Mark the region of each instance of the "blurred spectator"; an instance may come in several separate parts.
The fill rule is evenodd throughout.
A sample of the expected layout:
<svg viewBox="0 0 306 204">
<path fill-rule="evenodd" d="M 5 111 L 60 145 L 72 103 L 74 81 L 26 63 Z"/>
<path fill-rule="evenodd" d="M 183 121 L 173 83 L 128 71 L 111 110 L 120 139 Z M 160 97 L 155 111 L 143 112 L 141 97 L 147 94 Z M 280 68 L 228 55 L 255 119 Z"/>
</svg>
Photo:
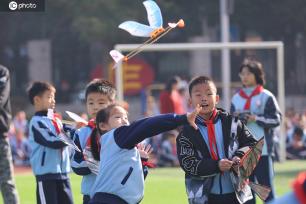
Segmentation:
<svg viewBox="0 0 306 204">
<path fill-rule="evenodd" d="M 146 99 L 146 109 L 144 113 L 145 118 L 146 117 L 153 116 L 159 114 L 159 112 L 157 104 L 155 99 L 152 95 L 148 95 Z"/>
<path fill-rule="evenodd" d="M 306 159 L 306 147 L 303 141 L 304 136 L 304 132 L 302 128 L 298 127 L 295 127 L 293 134 L 292 140 L 288 146 L 287 149 L 287 159 Z"/>
<path fill-rule="evenodd" d="M 167 113 L 174 113 L 181 114 L 185 113 L 181 96 L 180 95 L 178 92 L 178 85 L 180 81 L 180 79 L 178 76 L 174 76 L 168 81 L 166 85 L 165 90 L 162 91 L 160 95 L 160 111 L 162 114 Z"/>
<path fill-rule="evenodd" d="M 9 130 L 7 135 L 9 139 L 13 137 L 16 137 L 16 131 L 15 127 L 13 123 L 11 123 L 9 129 Z"/>
<path fill-rule="evenodd" d="M 28 141 L 23 132 L 19 130 L 16 130 L 16 134 L 15 137 L 10 138 L 10 142 L 13 159 L 14 165 L 19 166 L 30 166 L 30 162 L 29 159 L 31 151 Z"/>
<path fill-rule="evenodd" d="M 180 96 L 182 101 L 182 105 L 184 110 L 184 113 L 191 111 L 192 111 L 192 109 L 188 102 L 189 96 L 188 89 L 188 85 L 187 81 L 183 80 L 181 80 L 178 85 L 178 92 Z"/>
<path fill-rule="evenodd" d="M 23 132 L 26 138 L 28 135 L 28 122 L 26 118 L 26 113 L 23 111 L 18 111 L 15 116 L 13 120 L 14 127 L 19 131 Z"/>
<path fill-rule="evenodd" d="M 153 150 L 150 156 L 150 161 L 154 163 L 155 165 L 157 162 L 157 155 L 159 151 L 160 147 L 161 139 L 162 135 L 160 134 L 154 137 L 146 138 L 144 141 L 145 144 L 149 144 L 152 146 Z M 146 97 L 146 103 L 144 112 L 144 116 L 147 117 L 153 116 L 159 114 L 159 111 L 158 106 L 154 97 L 153 95 L 152 97 L 150 91 Z"/>
<path fill-rule="evenodd" d="M 176 138 L 178 134 L 179 133 L 175 130 L 173 130 L 163 134 L 163 141 L 161 145 L 161 149 L 159 151 L 160 154 L 159 155 L 158 166 L 165 167 L 169 167 L 178 166 L 179 164 L 178 159 L 176 155 Z"/>
</svg>

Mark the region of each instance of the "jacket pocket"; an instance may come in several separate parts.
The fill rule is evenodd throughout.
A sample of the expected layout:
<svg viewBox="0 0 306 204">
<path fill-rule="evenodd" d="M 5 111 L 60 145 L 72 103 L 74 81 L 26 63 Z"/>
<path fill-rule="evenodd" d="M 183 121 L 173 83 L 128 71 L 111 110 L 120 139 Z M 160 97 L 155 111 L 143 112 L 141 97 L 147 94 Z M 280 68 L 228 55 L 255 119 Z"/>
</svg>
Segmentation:
<svg viewBox="0 0 306 204">
<path fill-rule="evenodd" d="M 46 152 L 44 151 L 42 155 L 41 164 L 42 167 L 44 165 Z"/>
<path fill-rule="evenodd" d="M 126 185 L 125 184 L 130 176 L 133 170 L 133 169 L 134 168 L 130 167 L 128 172 L 121 182 L 122 185 Z"/>
</svg>

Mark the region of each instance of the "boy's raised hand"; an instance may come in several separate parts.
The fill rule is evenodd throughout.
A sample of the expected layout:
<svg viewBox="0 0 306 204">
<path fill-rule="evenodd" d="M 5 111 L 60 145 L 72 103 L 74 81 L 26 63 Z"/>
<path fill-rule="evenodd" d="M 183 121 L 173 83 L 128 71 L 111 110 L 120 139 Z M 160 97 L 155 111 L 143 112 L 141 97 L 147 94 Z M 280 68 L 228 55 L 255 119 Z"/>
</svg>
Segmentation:
<svg viewBox="0 0 306 204">
<path fill-rule="evenodd" d="M 187 114 L 187 119 L 189 123 L 193 128 L 197 130 L 198 128 L 198 127 L 195 122 L 196 118 L 197 114 L 198 115 L 202 108 L 199 103 L 198 105 L 197 103 L 197 105 L 193 111 L 194 112 L 188 113 Z"/>
</svg>

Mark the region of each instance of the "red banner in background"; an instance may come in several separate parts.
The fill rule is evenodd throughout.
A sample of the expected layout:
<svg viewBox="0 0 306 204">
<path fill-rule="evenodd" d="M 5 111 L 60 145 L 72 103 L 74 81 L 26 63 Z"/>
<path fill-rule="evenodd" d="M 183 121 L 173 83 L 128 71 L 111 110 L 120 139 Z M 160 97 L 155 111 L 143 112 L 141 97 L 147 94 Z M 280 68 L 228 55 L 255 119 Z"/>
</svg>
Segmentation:
<svg viewBox="0 0 306 204">
<path fill-rule="evenodd" d="M 141 90 L 149 85 L 153 82 L 155 77 L 155 73 L 152 67 L 144 60 L 140 58 L 131 58 L 126 64 L 125 61 L 122 65 L 123 71 L 123 84 L 124 94 L 128 96 L 139 94 Z M 113 65 L 112 63 L 109 67 L 109 79 L 112 79 L 113 84 L 115 81 L 115 69 L 111 68 L 114 66 Z"/>
</svg>

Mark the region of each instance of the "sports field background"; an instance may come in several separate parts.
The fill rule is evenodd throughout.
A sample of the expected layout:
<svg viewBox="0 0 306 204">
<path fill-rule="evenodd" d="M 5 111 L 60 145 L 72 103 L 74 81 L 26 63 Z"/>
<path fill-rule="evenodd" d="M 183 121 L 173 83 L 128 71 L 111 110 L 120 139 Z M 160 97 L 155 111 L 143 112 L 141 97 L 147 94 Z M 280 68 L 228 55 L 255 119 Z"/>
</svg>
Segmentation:
<svg viewBox="0 0 306 204">
<path fill-rule="evenodd" d="M 149 174 L 145 182 L 145 196 L 142 204 L 183 204 L 187 203 L 185 191 L 184 186 L 184 173 L 178 168 L 160 168 L 156 169 L 151 169 Z M 295 176 L 301 171 L 306 170 L 306 161 L 288 161 L 284 163 L 275 163 L 275 174 L 276 172 L 275 182 L 276 192 L 278 196 L 283 195 L 290 190 L 290 185 Z M 36 204 L 35 193 L 36 189 L 34 176 L 30 173 L 24 173 L 16 173 L 16 181 L 21 201 L 21 204 Z M 71 173 L 71 184 L 72 186 L 75 204 L 82 204 L 82 196 L 80 193 L 80 187 L 81 177 Z M 2 199 L 0 199 L 0 203 L 3 204 Z M 261 201 L 256 203 L 262 203 Z"/>
</svg>

